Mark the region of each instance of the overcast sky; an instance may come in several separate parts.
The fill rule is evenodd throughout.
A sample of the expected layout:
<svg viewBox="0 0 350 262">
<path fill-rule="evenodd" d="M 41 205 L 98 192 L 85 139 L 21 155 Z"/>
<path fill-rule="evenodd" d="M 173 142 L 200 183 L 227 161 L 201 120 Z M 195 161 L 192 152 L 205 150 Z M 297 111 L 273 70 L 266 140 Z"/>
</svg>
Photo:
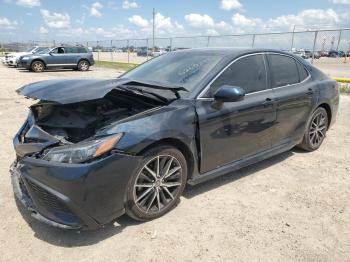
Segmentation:
<svg viewBox="0 0 350 262">
<path fill-rule="evenodd" d="M 156 35 L 160 37 L 167 36 L 232 34 L 268 32 L 292 31 L 295 24 L 297 31 L 318 28 L 329 28 L 350 27 L 350 0 L 296 0 L 292 1 L 260 0 L 160 0 L 151 0 L 109 1 L 105 0 L 93 1 L 67 0 L 52 1 L 46 0 L 0 0 L 0 40 L 4 41 L 43 40 L 70 40 L 74 41 L 112 39 L 138 38 L 151 37 L 152 31 L 152 8 L 156 8 Z"/>
</svg>

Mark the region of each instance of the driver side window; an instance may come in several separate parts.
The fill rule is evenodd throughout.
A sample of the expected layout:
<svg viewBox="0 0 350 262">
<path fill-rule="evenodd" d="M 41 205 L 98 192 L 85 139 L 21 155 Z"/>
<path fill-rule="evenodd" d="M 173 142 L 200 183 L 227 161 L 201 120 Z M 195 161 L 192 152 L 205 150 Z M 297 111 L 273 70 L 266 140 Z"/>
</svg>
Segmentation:
<svg viewBox="0 0 350 262">
<path fill-rule="evenodd" d="M 59 48 L 55 48 L 55 49 L 51 51 L 51 53 L 56 54 L 64 54 L 65 52 L 64 53 L 64 48 L 62 47 L 57 47 Z"/>
<path fill-rule="evenodd" d="M 213 97 L 214 94 L 220 86 L 227 85 L 240 87 L 245 90 L 246 94 L 254 92 L 261 91 L 267 89 L 267 82 L 266 69 L 263 55 L 259 54 L 260 55 L 253 55 L 241 58 L 235 62 L 224 71 L 212 84 L 205 96 L 206 97 Z"/>
</svg>

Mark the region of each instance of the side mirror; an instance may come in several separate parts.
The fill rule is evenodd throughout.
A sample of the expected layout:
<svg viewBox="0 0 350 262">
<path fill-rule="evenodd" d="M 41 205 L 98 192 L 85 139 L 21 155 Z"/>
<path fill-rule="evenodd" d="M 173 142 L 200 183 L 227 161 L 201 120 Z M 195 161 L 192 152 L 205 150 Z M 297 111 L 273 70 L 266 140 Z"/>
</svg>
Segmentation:
<svg viewBox="0 0 350 262">
<path fill-rule="evenodd" d="M 224 102 L 234 102 L 243 100 L 245 95 L 245 91 L 242 88 L 234 86 L 224 85 L 223 85 L 216 91 L 214 95 L 214 99 L 215 101 Z"/>
</svg>

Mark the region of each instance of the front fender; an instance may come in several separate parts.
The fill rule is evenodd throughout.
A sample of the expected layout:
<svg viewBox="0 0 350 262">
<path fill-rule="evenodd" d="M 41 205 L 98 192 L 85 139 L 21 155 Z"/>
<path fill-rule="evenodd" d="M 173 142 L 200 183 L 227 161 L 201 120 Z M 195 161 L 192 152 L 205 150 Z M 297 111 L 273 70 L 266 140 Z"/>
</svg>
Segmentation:
<svg viewBox="0 0 350 262">
<path fill-rule="evenodd" d="M 119 133 L 125 133 L 117 145 L 117 149 L 123 151 L 136 154 L 148 146 L 159 140 L 172 138 L 180 140 L 190 148 L 195 136 L 195 108 L 191 105 L 181 104 L 179 105 L 165 106 L 154 112 L 143 117 L 134 119 L 108 127 L 101 131 L 96 135 L 109 135 Z"/>
</svg>

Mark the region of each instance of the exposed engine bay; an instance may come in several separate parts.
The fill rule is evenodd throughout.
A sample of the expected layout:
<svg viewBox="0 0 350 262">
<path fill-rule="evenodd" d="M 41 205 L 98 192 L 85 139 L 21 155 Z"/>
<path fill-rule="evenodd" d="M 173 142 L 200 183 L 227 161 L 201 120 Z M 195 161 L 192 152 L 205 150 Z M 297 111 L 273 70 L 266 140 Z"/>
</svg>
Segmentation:
<svg viewBox="0 0 350 262">
<path fill-rule="evenodd" d="M 68 104 L 62 104 L 54 102 L 45 101 L 41 101 L 30 107 L 35 119 L 35 124 L 54 137 L 64 143 L 76 143 L 94 135 L 97 130 L 112 123 L 155 107 L 165 103 L 148 97 L 116 90 L 112 90 L 105 97 L 97 99 Z"/>
</svg>

